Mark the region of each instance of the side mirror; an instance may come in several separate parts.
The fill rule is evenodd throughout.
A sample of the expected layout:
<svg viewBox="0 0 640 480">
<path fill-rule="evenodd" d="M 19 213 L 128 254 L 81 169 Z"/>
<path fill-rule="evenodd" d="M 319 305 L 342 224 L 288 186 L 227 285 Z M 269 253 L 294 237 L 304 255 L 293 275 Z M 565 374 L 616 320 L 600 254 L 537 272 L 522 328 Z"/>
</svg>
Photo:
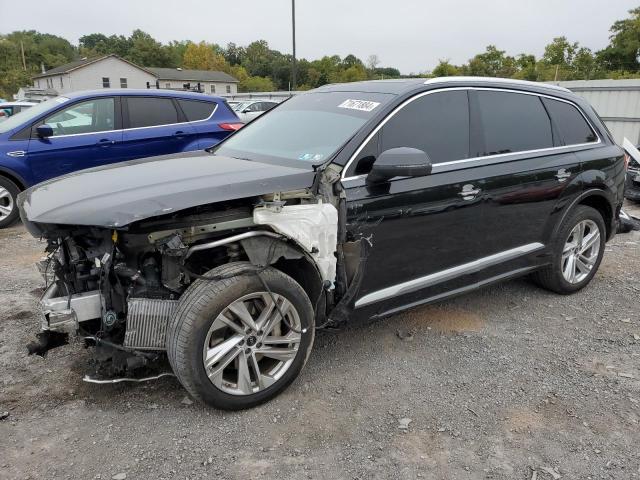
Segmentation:
<svg viewBox="0 0 640 480">
<path fill-rule="evenodd" d="M 252 111 L 248 108 L 247 108 L 241 111 L 243 112 L 240 113 L 249 113 Z"/>
<path fill-rule="evenodd" d="M 37 135 L 41 138 L 47 138 L 53 136 L 53 129 L 50 125 L 46 124 L 42 124 L 37 127 L 36 130 Z"/>
<path fill-rule="evenodd" d="M 429 175 L 432 171 L 432 164 L 428 155 L 423 151 L 418 149 L 406 147 L 388 149 L 379 155 L 366 179 L 367 184 L 384 182 L 394 177 L 401 176 L 416 177 Z"/>
</svg>

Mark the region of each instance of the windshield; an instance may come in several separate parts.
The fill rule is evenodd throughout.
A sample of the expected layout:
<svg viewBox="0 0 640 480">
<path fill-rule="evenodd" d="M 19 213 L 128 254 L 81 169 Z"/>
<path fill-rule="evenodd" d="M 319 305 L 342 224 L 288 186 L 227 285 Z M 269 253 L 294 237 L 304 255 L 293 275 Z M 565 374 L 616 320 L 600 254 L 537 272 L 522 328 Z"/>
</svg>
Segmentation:
<svg viewBox="0 0 640 480">
<path fill-rule="evenodd" d="M 10 117 L 6 120 L 0 123 L 0 134 L 8 132 L 29 122 L 44 113 L 69 100 L 67 97 L 60 96 L 55 98 L 54 98 L 38 104 L 26 109 Z"/>
<path fill-rule="evenodd" d="M 317 165 L 326 161 L 372 117 L 382 109 L 384 104 L 393 99 L 394 95 L 390 94 L 359 92 L 319 92 L 298 95 L 272 109 L 266 114 L 248 124 L 214 149 L 216 154 L 252 160 L 284 159 L 308 162 Z"/>
</svg>

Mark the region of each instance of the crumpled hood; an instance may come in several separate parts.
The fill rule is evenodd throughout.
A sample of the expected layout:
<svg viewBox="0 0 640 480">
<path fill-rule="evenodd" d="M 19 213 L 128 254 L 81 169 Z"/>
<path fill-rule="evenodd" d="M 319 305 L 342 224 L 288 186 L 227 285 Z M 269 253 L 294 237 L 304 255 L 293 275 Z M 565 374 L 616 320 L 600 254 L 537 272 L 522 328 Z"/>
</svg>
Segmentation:
<svg viewBox="0 0 640 480">
<path fill-rule="evenodd" d="M 201 205 L 277 192 L 311 187 L 315 174 L 311 166 L 302 162 L 289 162 L 285 165 L 238 159 L 199 151 L 137 160 L 80 171 L 38 184 L 21 193 L 18 198 L 21 217 L 25 223 L 81 225 L 105 227 L 123 227 L 133 222 Z"/>
</svg>

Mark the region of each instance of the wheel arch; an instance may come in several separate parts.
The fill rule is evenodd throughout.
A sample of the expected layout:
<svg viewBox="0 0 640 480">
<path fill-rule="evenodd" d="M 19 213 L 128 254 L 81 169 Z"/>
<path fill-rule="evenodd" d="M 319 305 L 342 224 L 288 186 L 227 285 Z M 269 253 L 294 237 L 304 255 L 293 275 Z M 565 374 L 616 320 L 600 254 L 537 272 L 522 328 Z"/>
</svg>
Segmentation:
<svg viewBox="0 0 640 480">
<path fill-rule="evenodd" d="M 23 178 L 14 172 L 0 166 L 0 177 L 5 177 L 16 185 L 21 192 L 27 188 L 27 185 Z"/>
<path fill-rule="evenodd" d="M 252 264 L 263 267 L 267 263 L 294 279 L 303 289 L 307 294 L 314 308 L 323 288 L 323 280 L 317 265 L 307 252 L 295 243 L 269 237 L 253 237 L 241 241 L 242 247 Z M 267 258 L 265 253 L 273 252 L 272 258 Z M 278 246 L 274 252 L 274 244 Z"/>
<path fill-rule="evenodd" d="M 602 215 L 605 224 L 606 232 L 606 239 L 609 240 L 615 232 L 615 213 L 612 200 L 608 196 L 606 191 L 597 188 L 593 188 L 583 192 L 572 201 L 562 214 L 554 226 L 551 239 L 556 236 L 560 227 L 565 219 L 576 206 L 581 205 L 585 205 L 595 209 Z"/>
</svg>

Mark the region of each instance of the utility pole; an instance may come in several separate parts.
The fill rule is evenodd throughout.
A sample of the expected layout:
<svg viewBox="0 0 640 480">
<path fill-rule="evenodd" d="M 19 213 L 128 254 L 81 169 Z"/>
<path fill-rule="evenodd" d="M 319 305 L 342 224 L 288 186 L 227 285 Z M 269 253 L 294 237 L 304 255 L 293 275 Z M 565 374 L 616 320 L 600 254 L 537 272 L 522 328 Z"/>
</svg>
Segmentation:
<svg viewBox="0 0 640 480">
<path fill-rule="evenodd" d="M 295 0 L 292 0 L 292 43 L 293 47 L 292 52 L 293 52 L 292 59 L 292 71 L 291 75 L 292 77 L 291 86 L 291 90 L 296 91 L 297 87 L 296 76 L 296 45 L 295 22 Z"/>
<path fill-rule="evenodd" d="M 20 43 L 21 47 L 21 52 L 23 67 L 24 71 L 27 71 L 26 64 L 23 41 L 21 39 Z"/>
</svg>

